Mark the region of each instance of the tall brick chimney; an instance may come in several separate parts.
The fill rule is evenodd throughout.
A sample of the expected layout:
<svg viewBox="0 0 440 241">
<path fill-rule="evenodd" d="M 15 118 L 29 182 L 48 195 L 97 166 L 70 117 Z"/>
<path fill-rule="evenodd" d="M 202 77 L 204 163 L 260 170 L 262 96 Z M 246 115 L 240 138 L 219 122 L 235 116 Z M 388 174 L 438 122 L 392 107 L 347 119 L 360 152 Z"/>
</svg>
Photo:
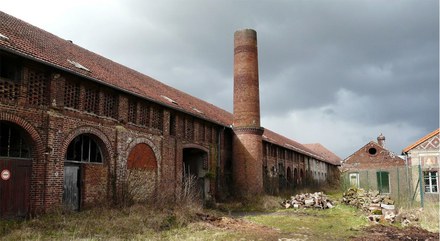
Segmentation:
<svg viewBox="0 0 440 241">
<path fill-rule="evenodd" d="M 235 31 L 234 38 L 234 108 L 233 129 L 234 133 L 233 142 L 233 170 L 234 188 L 237 195 L 251 195 L 263 193 L 262 150 L 262 139 L 263 129 L 260 125 L 259 81 L 258 72 L 257 36 L 256 31 L 249 29 Z"/>
</svg>

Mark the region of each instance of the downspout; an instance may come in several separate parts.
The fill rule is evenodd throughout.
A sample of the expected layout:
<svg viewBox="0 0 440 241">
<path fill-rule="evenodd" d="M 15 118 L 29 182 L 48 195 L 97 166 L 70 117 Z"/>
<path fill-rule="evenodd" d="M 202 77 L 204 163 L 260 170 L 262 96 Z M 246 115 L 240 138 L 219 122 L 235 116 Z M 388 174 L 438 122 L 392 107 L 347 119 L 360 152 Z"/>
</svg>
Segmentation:
<svg viewBox="0 0 440 241">
<path fill-rule="evenodd" d="M 225 129 L 224 125 L 223 128 L 224 129 L 219 128 L 218 135 L 218 146 L 217 155 L 216 178 L 216 196 L 217 196 L 220 189 L 220 178 L 221 154 L 221 134 L 224 133 Z"/>
</svg>

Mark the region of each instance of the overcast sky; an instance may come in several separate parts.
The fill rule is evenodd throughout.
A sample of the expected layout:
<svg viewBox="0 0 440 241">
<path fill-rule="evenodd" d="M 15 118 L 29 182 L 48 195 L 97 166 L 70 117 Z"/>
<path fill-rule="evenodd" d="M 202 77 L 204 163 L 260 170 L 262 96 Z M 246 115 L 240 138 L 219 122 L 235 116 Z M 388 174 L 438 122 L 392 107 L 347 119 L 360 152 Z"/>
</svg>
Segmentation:
<svg viewBox="0 0 440 241">
<path fill-rule="evenodd" d="M 439 127 L 439 0 L 344 0 L 278 0 L 244 1 L 222 0 L 213 1 L 201 0 L 170 1 L 164 0 L 78 0 L 72 1 L 50 0 L 1 0 L 0 10 L 19 18 L 83 47 L 232 112 L 233 86 L 233 35 L 236 30 L 246 28 L 256 29 L 258 36 L 261 113 L 263 126 L 301 143 L 321 143 L 340 157 L 345 158 L 382 133 L 386 136 L 386 147 L 399 154 L 402 149 Z"/>
</svg>

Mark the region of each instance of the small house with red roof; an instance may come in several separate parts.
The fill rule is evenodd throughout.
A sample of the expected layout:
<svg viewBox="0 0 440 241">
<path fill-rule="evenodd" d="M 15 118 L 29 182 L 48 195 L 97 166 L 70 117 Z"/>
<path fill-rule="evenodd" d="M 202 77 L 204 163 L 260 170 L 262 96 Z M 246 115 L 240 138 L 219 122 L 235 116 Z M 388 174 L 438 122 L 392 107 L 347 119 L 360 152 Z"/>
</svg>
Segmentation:
<svg viewBox="0 0 440 241">
<path fill-rule="evenodd" d="M 377 142 L 371 141 L 349 156 L 342 161 L 341 170 L 343 174 L 343 181 L 346 187 L 354 187 L 363 188 L 367 190 L 378 190 L 380 193 L 387 194 L 395 198 L 399 197 L 403 192 L 408 193 L 408 188 L 403 177 L 405 174 L 405 160 L 401 158 L 385 147 L 385 137 L 381 133 L 377 138 Z"/>
</svg>

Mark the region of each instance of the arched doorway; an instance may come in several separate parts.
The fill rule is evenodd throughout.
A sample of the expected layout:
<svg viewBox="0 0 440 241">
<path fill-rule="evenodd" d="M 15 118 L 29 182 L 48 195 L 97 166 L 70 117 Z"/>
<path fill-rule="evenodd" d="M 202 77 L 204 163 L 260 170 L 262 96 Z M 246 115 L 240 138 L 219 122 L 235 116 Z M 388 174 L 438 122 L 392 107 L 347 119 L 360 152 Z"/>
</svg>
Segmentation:
<svg viewBox="0 0 440 241">
<path fill-rule="evenodd" d="M 188 192 L 195 189 L 195 190 L 200 196 L 204 200 L 209 199 L 210 183 L 210 178 L 208 162 L 208 152 L 201 149 L 195 148 L 183 148 L 183 177 L 184 191 Z"/>
<path fill-rule="evenodd" d="M 140 202 L 145 201 L 152 197 L 154 193 L 156 188 L 157 172 L 157 160 L 155 154 L 153 150 L 148 144 L 144 143 L 140 143 L 132 148 L 128 156 L 127 163 L 127 197 L 129 201 Z"/>
<path fill-rule="evenodd" d="M 296 167 L 294 170 L 294 179 L 295 187 L 297 187 L 299 183 L 298 170 Z"/>
<path fill-rule="evenodd" d="M 0 217 L 24 217 L 28 215 L 30 207 L 30 188 L 32 168 L 32 148 L 30 136 L 19 125 L 4 121 L 0 121 L 0 206 Z"/>
<path fill-rule="evenodd" d="M 85 165 L 98 164 L 102 164 L 104 158 L 99 143 L 98 145 L 99 138 L 91 134 L 80 134 L 73 139 L 68 146 L 65 157 L 64 168 L 63 204 L 67 208 L 71 210 L 79 211 L 81 207 L 81 203 L 84 185 L 87 185 L 82 181 L 85 177 L 84 171 L 86 167 Z M 91 173 L 90 176 L 95 175 L 95 181 L 94 186 L 100 182 L 100 172 L 95 173 Z"/>
<path fill-rule="evenodd" d="M 292 172 L 290 167 L 288 167 L 287 170 L 287 176 L 288 186 L 291 187 L 293 186 L 293 179 Z"/>
</svg>

